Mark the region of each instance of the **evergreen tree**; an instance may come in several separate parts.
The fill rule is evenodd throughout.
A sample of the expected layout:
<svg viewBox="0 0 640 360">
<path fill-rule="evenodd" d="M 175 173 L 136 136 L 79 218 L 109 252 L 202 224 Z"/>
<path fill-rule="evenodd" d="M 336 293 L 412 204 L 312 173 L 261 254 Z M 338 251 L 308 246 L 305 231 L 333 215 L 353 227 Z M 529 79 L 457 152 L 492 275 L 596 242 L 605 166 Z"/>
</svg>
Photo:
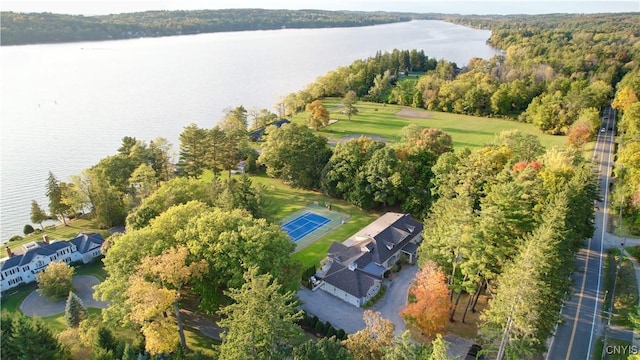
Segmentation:
<svg viewBox="0 0 640 360">
<path fill-rule="evenodd" d="M 41 319 L 37 318 L 32 319 L 18 312 L 9 312 L 5 310 L 2 312 L 0 324 L 2 327 L 2 359 L 48 359 L 57 360 L 68 359 L 69 355 L 46 324 Z"/>
<path fill-rule="evenodd" d="M 70 291 L 66 302 L 65 311 L 65 319 L 68 327 L 73 328 L 77 328 L 82 320 L 86 319 L 88 315 L 82 301 L 74 292 Z"/>
<path fill-rule="evenodd" d="M 58 216 L 62 220 L 65 225 L 67 225 L 65 216 L 68 209 L 62 201 L 62 188 L 61 184 L 52 172 L 50 170 L 47 180 L 46 191 L 46 195 L 49 199 L 49 209 L 51 214 Z"/>
<path fill-rule="evenodd" d="M 208 155 L 207 154 L 210 149 L 209 145 L 211 138 L 207 129 L 199 128 L 195 123 L 185 127 L 179 137 L 180 141 L 180 146 L 179 160 L 177 165 L 179 173 L 191 177 L 198 177 L 202 174 L 203 170 L 207 168 Z"/>
<path fill-rule="evenodd" d="M 231 359 L 237 360 L 248 359 L 284 359 L 291 355 L 291 349 L 301 341 L 303 331 L 294 323 L 302 318 L 302 311 L 296 311 L 295 293 L 290 291 L 283 294 L 280 285 L 268 274 L 258 275 L 258 267 L 251 267 L 245 274 L 245 284 L 239 289 L 232 289 L 226 293 L 235 302 L 223 308 L 218 312 L 224 317 L 219 322 L 220 327 L 229 329 L 222 335 L 223 341 L 220 347 L 220 360 Z"/>
<path fill-rule="evenodd" d="M 321 338 L 319 341 L 309 340 L 293 349 L 292 360 L 348 360 L 353 359 L 346 348 L 334 337 L 329 338 Z"/>
</svg>

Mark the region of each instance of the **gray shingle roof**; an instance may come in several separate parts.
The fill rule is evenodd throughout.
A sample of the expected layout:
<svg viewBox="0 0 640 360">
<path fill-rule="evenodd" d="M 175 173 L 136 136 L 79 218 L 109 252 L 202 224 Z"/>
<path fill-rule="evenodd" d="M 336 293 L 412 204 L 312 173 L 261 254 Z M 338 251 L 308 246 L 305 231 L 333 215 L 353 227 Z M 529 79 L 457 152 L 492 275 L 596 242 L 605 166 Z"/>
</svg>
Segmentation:
<svg viewBox="0 0 640 360">
<path fill-rule="evenodd" d="M 79 253 L 84 254 L 96 247 L 95 245 L 101 246 L 104 242 L 103 238 L 100 234 L 96 233 L 92 233 L 88 234 L 80 234 L 75 238 L 68 241 L 72 243 L 76 246 Z"/>
<path fill-rule="evenodd" d="M 328 257 L 332 259 L 332 264 L 324 277 L 324 281 L 354 296 L 361 297 L 365 295 L 375 280 L 384 273 L 385 267 L 379 266 L 402 249 L 413 251 L 418 247 L 409 241 L 423 231 L 423 225 L 411 218 L 408 214 L 392 213 L 387 213 L 361 230 L 349 239 L 343 243 L 333 242 L 328 251 Z M 348 267 L 352 263 L 356 264 L 356 269 L 350 271 Z"/>
<path fill-rule="evenodd" d="M 364 297 L 372 286 L 375 284 L 376 280 L 375 278 L 358 269 L 350 270 L 346 267 L 334 261 L 323 280 L 327 283 L 336 287 L 358 298 Z"/>
<path fill-rule="evenodd" d="M 37 242 L 38 246 L 30 249 L 22 255 L 15 255 L 11 257 L 4 262 L 0 268 L 0 272 L 6 270 L 16 266 L 23 266 L 29 264 L 33 259 L 36 255 L 47 256 L 55 255 L 57 251 L 70 245 L 66 242 L 62 241 L 56 243 L 47 244 L 43 242 Z"/>
<path fill-rule="evenodd" d="M 2 271 L 18 266 L 28 265 L 36 255 L 49 256 L 56 254 L 57 251 L 70 246 L 70 243 L 76 246 L 78 252 L 84 254 L 97 246 L 101 246 L 104 242 L 103 237 L 97 233 L 93 233 L 89 234 L 81 234 L 77 237 L 68 241 L 59 241 L 48 244 L 44 242 L 37 242 L 38 247 L 31 248 L 22 255 L 15 255 L 7 259 L 0 264 L 0 271 Z"/>
</svg>

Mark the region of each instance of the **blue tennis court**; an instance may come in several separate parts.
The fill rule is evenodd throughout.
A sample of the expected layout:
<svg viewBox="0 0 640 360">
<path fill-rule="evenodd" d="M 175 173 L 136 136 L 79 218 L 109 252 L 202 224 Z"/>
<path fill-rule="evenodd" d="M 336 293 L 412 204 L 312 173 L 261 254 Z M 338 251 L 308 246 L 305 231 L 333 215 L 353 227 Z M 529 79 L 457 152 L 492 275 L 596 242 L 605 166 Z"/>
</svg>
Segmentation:
<svg viewBox="0 0 640 360">
<path fill-rule="evenodd" d="M 310 212 L 308 212 L 292 220 L 281 226 L 281 229 L 288 233 L 288 234 L 295 243 L 302 238 L 316 230 L 331 221 L 330 219 L 320 215 Z"/>
</svg>

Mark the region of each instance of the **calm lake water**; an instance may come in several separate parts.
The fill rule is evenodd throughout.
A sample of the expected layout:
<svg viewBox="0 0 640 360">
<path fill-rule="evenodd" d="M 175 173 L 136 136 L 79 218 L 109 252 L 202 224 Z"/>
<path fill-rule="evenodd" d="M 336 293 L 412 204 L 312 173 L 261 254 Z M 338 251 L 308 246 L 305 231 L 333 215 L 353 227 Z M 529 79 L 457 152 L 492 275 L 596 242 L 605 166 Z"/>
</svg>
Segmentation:
<svg viewBox="0 0 640 360">
<path fill-rule="evenodd" d="M 45 208 L 49 205 L 44 191 L 47 175 L 50 170 L 62 181 L 116 152 L 124 135 L 148 141 L 160 136 L 165 137 L 178 149 L 178 136 L 186 125 L 195 123 L 202 127 L 214 127 L 226 109 L 240 105 L 270 109 L 283 96 L 300 89 L 328 71 L 374 55 L 376 51 L 423 49 L 429 57 L 454 61 L 461 67 L 473 57 L 489 58 L 498 52 L 485 44 L 491 33 L 438 21 L 415 21 L 406 23 L 352 28 L 257 31 L 115 41 L 0 47 L 0 240 L 6 240 L 12 235 L 21 234 L 23 226 L 29 222 L 31 200 L 36 200 Z"/>
</svg>

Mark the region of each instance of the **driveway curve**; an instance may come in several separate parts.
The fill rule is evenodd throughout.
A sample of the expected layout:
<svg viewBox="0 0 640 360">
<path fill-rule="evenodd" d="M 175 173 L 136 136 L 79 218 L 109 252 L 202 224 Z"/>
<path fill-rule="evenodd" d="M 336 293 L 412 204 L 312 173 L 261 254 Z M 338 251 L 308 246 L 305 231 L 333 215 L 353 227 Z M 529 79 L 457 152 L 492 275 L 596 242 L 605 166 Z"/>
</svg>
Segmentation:
<svg viewBox="0 0 640 360">
<path fill-rule="evenodd" d="M 329 321 L 334 327 L 343 329 L 348 333 L 354 333 L 360 330 L 364 329 L 365 325 L 362 317 L 364 310 L 339 299 L 321 290 L 312 291 L 306 288 L 301 288 L 297 295 L 302 303 L 301 308 L 310 314 L 315 316 L 324 321 Z M 416 274 L 419 269 L 417 265 L 410 266 L 405 265 L 392 281 L 384 283 L 388 286 L 387 292 L 370 310 L 380 312 L 382 317 L 391 321 L 395 326 L 394 335 L 400 335 L 406 328 L 405 323 L 399 313 L 406 305 L 409 288 Z"/>
<path fill-rule="evenodd" d="M 34 316 L 45 317 L 65 313 L 66 298 L 60 301 L 52 302 L 46 297 L 40 295 L 37 291 L 34 291 L 27 296 L 20 306 L 20 310 L 27 316 Z M 100 283 L 99 279 L 90 275 L 78 275 L 73 277 L 73 283 L 76 290 L 75 292 L 82 301 L 86 308 L 106 308 L 109 304 L 106 302 L 94 300 L 93 295 L 94 291 L 92 287 Z"/>
</svg>

